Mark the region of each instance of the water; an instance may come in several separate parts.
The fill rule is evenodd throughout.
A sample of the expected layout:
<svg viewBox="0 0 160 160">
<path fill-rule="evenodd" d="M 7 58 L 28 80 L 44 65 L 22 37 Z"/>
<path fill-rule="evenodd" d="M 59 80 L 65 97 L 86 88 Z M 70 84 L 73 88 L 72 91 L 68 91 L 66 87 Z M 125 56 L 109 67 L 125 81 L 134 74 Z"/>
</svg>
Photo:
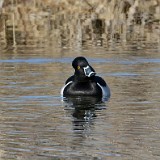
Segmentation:
<svg viewBox="0 0 160 160">
<path fill-rule="evenodd" d="M 160 160 L 160 154 L 160 55 L 160 8 L 158 1 L 133 0 L 129 1 L 123 0 L 119 3 L 116 1 L 98 1 L 94 0 L 90 1 L 50 1 L 38 0 L 20 1 L 0 0 L 0 160 L 84 160 L 104 160 L 108 159 L 115 160 Z M 105 79 L 111 90 L 111 98 L 107 101 L 103 102 L 98 99 L 92 98 L 65 99 L 63 102 L 60 96 L 60 90 L 67 78 L 74 73 L 70 62 L 77 56 L 85 56 L 99 75 Z"/>
<path fill-rule="evenodd" d="M 160 157 L 160 68 L 160 53 L 158 48 L 134 50 L 108 50 L 102 47 L 77 50 L 65 49 L 49 49 L 40 48 L 34 49 L 30 48 L 14 51 L 12 50 L 2 51 L 0 59 L 0 114 L 0 156 L 2 160 L 19 159 L 32 159 L 36 160 L 45 159 L 49 160 L 58 159 L 121 159 L 125 160 L 132 159 L 159 159 Z M 102 76 L 107 82 L 110 87 L 112 95 L 108 101 L 100 103 L 94 99 L 90 100 L 80 100 L 75 101 L 72 99 L 62 102 L 60 95 L 60 90 L 66 80 L 73 72 L 71 65 L 73 58 L 80 55 L 85 56 L 94 68 L 99 76 Z"/>
</svg>

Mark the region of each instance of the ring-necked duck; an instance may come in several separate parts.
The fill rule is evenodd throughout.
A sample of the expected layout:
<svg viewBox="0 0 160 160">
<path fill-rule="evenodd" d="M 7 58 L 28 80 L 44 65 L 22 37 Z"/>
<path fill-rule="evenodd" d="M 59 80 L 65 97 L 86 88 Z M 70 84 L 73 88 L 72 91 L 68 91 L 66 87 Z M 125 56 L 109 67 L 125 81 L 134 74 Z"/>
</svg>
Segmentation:
<svg viewBox="0 0 160 160">
<path fill-rule="evenodd" d="M 94 76 L 96 75 L 95 71 L 89 64 L 87 60 L 83 57 L 77 57 L 73 60 L 72 65 L 75 70 L 75 74 L 68 78 L 64 86 L 61 90 L 61 94 L 63 97 L 76 96 L 92 96 L 96 97 L 109 98 L 110 96 L 110 90 L 108 86 L 104 80 L 100 77 L 98 76 Z"/>
</svg>

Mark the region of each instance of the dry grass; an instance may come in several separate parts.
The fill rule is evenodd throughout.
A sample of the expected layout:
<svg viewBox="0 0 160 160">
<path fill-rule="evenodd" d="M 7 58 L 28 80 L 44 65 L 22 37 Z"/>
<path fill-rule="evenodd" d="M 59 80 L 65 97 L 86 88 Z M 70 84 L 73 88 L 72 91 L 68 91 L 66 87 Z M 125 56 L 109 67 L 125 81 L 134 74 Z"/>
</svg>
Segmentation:
<svg viewBox="0 0 160 160">
<path fill-rule="evenodd" d="M 80 47 L 86 45 L 103 45 L 107 46 L 109 42 L 118 41 L 125 43 L 136 41 L 144 41 L 147 43 L 160 43 L 160 0 L 121 0 L 123 1 L 115 0 L 76 0 L 63 0 L 59 1 L 55 0 L 5 0 L 1 9 L 0 20 L 0 41 L 1 47 L 20 45 L 44 46 L 48 45 L 62 47 Z"/>
</svg>

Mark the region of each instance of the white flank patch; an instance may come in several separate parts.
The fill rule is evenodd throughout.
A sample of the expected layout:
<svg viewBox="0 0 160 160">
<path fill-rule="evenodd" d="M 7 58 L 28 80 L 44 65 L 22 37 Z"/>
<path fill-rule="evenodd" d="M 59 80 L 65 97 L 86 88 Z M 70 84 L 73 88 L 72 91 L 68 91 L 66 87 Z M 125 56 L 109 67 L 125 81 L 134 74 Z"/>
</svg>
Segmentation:
<svg viewBox="0 0 160 160">
<path fill-rule="evenodd" d="M 63 98 L 63 94 L 65 87 L 66 87 L 74 81 L 69 81 L 68 83 L 63 86 L 60 93 Z"/>
<path fill-rule="evenodd" d="M 101 88 L 102 92 L 103 99 L 104 97 L 108 97 L 110 94 L 110 93 L 109 89 L 105 86 L 103 86 L 98 83 L 96 84 Z"/>
</svg>

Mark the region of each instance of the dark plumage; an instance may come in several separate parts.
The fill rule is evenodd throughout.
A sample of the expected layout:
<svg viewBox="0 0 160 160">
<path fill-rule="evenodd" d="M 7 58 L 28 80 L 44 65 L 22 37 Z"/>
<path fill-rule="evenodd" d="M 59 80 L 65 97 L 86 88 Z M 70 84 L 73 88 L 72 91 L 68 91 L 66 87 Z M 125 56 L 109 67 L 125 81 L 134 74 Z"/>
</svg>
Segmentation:
<svg viewBox="0 0 160 160">
<path fill-rule="evenodd" d="M 101 77 L 97 76 L 94 75 L 96 75 L 95 71 L 89 64 L 87 60 L 83 57 L 77 57 L 73 60 L 72 65 L 75 70 L 74 75 L 73 75 L 67 79 L 65 85 L 61 90 L 61 94 L 63 97 L 76 96 L 87 96 L 104 97 L 110 97 L 110 90 L 106 83 Z"/>
</svg>

